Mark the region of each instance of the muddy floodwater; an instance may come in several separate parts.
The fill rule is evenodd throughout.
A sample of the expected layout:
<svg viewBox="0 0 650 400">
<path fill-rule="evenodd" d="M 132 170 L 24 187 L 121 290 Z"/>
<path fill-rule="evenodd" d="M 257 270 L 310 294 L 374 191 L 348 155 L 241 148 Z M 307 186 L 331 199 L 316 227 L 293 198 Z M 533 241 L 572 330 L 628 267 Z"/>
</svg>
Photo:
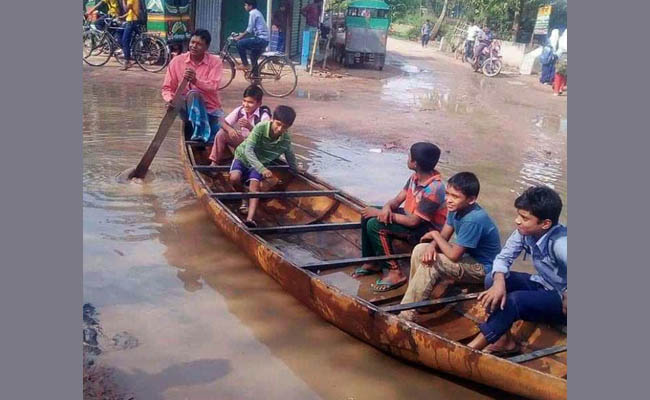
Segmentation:
<svg viewBox="0 0 650 400">
<path fill-rule="evenodd" d="M 219 232 L 196 201 L 183 175 L 178 148 L 178 121 L 151 166 L 151 179 L 143 184 L 119 184 L 115 176 L 135 165 L 155 132 L 163 113 L 158 88 L 88 80 L 84 71 L 83 116 L 83 283 L 84 303 L 92 305 L 96 330 L 96 362 L 109 368 L 120 391 L 136 399 L 382 399 L 420 398 L 437 399 L 476 399 L 505 398 L 505 393 L 404 363 L 378 351 L 326 323 L 286 293 Z M 530 118 L 524 136 L 531 145 L 516 151 L 510 146 L 501 157 L 493 157 L 494 138 L 477 136 L 472 149 L 462 145 L 459 137 L 447 139 L 439 168 L 445 177 L 470 166 L 482 179 L 482 191 L 493 195 L 480 199 L 499 225 L 503 242 L 512 229 L 512 199 L 531 183 L 553 184 L 566 202 L 566 116 L 541 113 Z M 409 174 L 403 144 L 382 146 L 382 139 L 358 135 L 353 122 L 333 125 L 324 133 L 306 124 L 293 127 L 298 160 L 312 173 L 372 204 L 380 204 L 400 190 Z M 403 60 L 392 59 L 393 67 L 404 72 L 370 84 L 376 102 L 395 109 L 417 107 L 463 118 L 477 117 L 472 132 L 482 132 L 481 113 L 487 112 L 473 96 L 457 93 L 434 82 Z M 321 107 L 355 99 L 350 91 L 334 89 L 302 89 L 289 99 L 300 112 L 313 103 Z M 483 151 L 490 155 L 471 162 L 458 161 L 464 154 Z M 236 105 L 233 94 L 228 109 Z M 523 263 L 517 268 L 530 269 Z"/>
</svg>

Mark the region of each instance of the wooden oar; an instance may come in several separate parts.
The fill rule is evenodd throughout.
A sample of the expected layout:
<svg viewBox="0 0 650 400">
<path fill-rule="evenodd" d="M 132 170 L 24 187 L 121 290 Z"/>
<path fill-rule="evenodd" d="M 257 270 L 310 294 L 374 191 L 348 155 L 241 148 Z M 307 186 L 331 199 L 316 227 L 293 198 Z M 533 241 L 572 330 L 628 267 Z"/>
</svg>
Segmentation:
<svg viewBox="0 0 650 400">
<path fill-rule="evenodd" d="M 182 101 L 182 93 L 187 85 L 188 81 L 183 78 L 177 89 L 171 103 L 173 107 L 168 109 L 160 124 L 156 133 L 149 146 L 135 169 L 128 175 L 128 179 L 138 178 L 143 179 L 145 176 L 155 156 L 173 123 L 180 109 Z"/>
</svg>

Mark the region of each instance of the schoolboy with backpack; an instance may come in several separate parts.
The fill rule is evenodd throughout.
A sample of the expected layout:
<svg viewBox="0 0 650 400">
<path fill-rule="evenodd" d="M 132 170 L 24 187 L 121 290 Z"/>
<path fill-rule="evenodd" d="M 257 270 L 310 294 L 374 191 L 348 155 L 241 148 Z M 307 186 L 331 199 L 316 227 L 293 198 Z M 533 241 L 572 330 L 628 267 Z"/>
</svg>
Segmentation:
<svg viewBox="0 0 650 400">
<path fill-rule="evenodd" d="M 209 159 L 212 161 L 211 165 L 215 166 L 231 152 L 229 148 L 233 149 L 243 142 L 255 126 L 259 123 L 271 119 L 271 111 L 269 107 L 262 105 L 263 93 L 261 89 L 255 85 L 251 85 L 245 89 L 243 94 L 242 105 L 234 109 L 224 120 L 221 128 L 216 135 Z"/>
</svg>

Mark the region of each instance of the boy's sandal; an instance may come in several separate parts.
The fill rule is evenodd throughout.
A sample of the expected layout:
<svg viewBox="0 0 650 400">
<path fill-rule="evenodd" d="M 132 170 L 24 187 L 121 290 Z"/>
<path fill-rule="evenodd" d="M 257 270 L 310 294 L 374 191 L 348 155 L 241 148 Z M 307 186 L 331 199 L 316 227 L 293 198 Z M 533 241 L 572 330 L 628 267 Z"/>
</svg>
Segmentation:
<svg viewBox="0 0 650 400">
<path fill-rule="evenodd" d="M 383 270 L 381 268 L 375 269 L 367 269 L 363 267 L 358 267 L 351 275 L 353 278 L 370 275 L 377 274 L 375 273 L 379 273 Z"/>
<path fill-rule="evenodd" d="M 242 203 L 238 209 L 239 213 L 243 215 L 247 215 L 248 213 L 248 205 L 244 203 Z"/>
<path fill-rule="evenodd" d="M 251 220 L 247 220 L 243 222 L 247 227 L 252 228 L 257 228 L 257 225 L 255 221 Z"/>
<path fill-rule="evenodd" d="M 407 282 L 407 278 L 406 277 L 401 280 L 397 282 L 393 282 L 383 281 L 382 279 L 378 279 L 375 283 L 374 285 L 371 285 L 374 292 L 384 292 L 396 289 L 400 287 L 406 283 Z"/>
</svg>

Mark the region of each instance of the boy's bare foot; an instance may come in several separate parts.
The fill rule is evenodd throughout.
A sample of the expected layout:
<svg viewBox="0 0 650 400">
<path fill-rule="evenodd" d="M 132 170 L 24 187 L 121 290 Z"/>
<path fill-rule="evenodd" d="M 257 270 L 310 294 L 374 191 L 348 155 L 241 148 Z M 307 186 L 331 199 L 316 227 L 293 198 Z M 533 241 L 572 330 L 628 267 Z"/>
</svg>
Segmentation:
<svg viewBox="0 0 650 400">
<path fill-rule="evenodd" d="M 496 355 L 504 355 L 511 354 L 519 352 L 520 348 L 519 344 L 516 342 L 514 340 L 508 332 L 499 338 L 496 342 L 487 346 L 483 350 L 484 352 Z"/>
<path fill-rule="evenodd" d="M 212 167 L 218 166 L 218 163 L 214 161 L 213 160 L 210 164 L 211 168 Z"/>
<path fill-rule="evenodd" d="M 399 317 L 400 317 L 408 321 L 417 322 L 417 319 L 418 315 L 415 310 L 405 310 L 399 313 Z"/>
</svg>

